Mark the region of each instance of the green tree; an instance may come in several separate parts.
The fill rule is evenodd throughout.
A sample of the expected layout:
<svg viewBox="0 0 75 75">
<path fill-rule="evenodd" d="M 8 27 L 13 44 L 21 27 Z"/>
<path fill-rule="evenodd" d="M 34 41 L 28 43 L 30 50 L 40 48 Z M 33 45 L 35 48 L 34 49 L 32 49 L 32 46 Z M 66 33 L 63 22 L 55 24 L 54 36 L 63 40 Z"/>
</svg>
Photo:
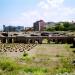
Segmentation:
<svg viewBox="0 0 75 75">
<path fill-rule="evenodd" d="M 63 31 L 64 29 L 64 25 L 60 23 L 61 24 L 57 24 L 55 28 L 56 31 Z"/>
<path fill-rule="evenodd" d="M 47 31 L 55 31 L 55 27 L 50 27 L 45 30 Z"/>
<path fill-rule="evenodd" d="M 65 22 L 63 23 L 64 27 L 64 31 L 68 31 L 70 26 L 72 25 L 68 22 Z"/>
</svg>

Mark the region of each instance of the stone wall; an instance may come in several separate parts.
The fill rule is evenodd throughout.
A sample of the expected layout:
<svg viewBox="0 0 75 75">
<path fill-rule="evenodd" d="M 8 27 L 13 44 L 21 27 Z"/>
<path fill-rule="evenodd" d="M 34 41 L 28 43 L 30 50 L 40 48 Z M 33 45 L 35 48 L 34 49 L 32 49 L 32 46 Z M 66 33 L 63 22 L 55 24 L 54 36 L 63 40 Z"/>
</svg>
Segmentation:
<svg viewBox="0 0 75 75">
<path fill-rule="evenodd" d="M 47 39 L 49 44 L 51 41 L 57 43 L 69 43 L 67 44 L 73 43 L 74 39 L 73 41 L 74 37 L 65 37 L 67 36 L 63 37 L 55 36 L 55 37 L 41 36 L 33 36 L 35 37 L 32 36 L 30 37 L 0 37 L 0 43 L 27 43 L 25 44 L 30 43 L 37 43 L 42 44 L 43 39 Z"/>
</svg>

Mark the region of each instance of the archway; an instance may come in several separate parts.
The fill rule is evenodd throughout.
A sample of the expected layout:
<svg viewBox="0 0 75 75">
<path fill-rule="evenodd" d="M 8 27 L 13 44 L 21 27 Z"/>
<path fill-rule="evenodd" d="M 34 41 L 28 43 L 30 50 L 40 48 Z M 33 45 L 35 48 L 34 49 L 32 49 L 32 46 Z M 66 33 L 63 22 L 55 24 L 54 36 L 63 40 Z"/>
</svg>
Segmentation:
<svg viewBox="0 0 75 75">
<path fill-rule="evenodd" d="M 32 43 L 32 39 L 28 39 L 28 43 Z"/>
<path fill-rule="evenodd" d="M 39 40 L 35 40 L 35 44 L 38 44 L 39 42 Z"/>
<path fill-rule="evenodd" d="M 12 38 L 9 38 L 8 41 L 8 43 L 12 43 Z"/>
<path fill-rule="evenodd" d="M 48 40 L 49 39 L 45 38 L 42 40 L 42 44 L 48 44 Z"/>
<path fill-rule="evenodd" d="M 3 38 L 1 41 L 2 43 L 6 43 L 6 38 Z"/>
</svg>

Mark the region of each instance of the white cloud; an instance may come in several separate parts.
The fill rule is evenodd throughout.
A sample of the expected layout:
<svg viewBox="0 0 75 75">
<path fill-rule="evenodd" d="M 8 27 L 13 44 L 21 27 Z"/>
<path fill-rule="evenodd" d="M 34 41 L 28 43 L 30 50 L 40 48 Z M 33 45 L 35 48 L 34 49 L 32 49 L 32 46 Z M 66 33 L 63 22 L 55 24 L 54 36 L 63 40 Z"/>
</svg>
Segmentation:
<svg viewBox="0 0 75 75">
<path fill-rule="evenodd" d="M 47 1 L 51 6 L 56 7 L 61 5 L 62 3 L 63 5 L 64 0 L 47 0 Z"/>
<path fill-rule="evenodd" d="M 46 21 L 70 21 L 75 20 L 75 15 L 74 17 L 75 13 L 75 8 L 68 7 L 64 5 L 65 1 L 66 0 L 39 0 L 39 1 L 35 7 L 34 9 L 30 10 L 27 9 L 27 11 L 22 12 L 19 17 L 15 18 L 11 18 L 9 21 L 9 19 L 3 20 L 1 18 L 0 23 L 1 24 L 5 23 L 7 26 L 7 24 L 18 25 L 23 25 L 27 27 L 28 26 L 33 26 L 33 22 L 37 21 L 38 20 L 42 19 Z"/>
<path fill-rule="evenodd" d="M 26 19 L 25 20 L 29 25 L 36 21 L 40 19 L 41 17 L 40 13 L 36 10 L 33 10 L 31 11 L 24 12 L 20 15 L 22 15 L 22 19 Z"/>
<path fill-rule="evenodd" d="M 43 9 L 47 9 L 48 10 L 49 9 L 49 5 L 44 2 L 46 1 L 40 1 L 38 5 L 40 7 Z"/>
<path fill-rule="evenodd" d="M 64 3 L 64 0 L 40 0 L 39 5 L 41 8 L 48 8 L 46 9 L 50 8 L 54 8 L 53 7 L 55 8 L 58 7 Z"/>
<path fill-rule="evenodd" d="M 42 19 L 46 21 L 65 21 L 74 20 L 75 19 L 73 15 L 75 15 L 75 8 L 68 7 L 64 6 L 64 1 L 66 0 L 39 0 L 39 3 L 37 3 L 37 8 L 36 8 L 32 10 L 28 10 L 24 12 L 21 13 L 21 17 L 17 19 L 12 21 L 14 23 L 16 23 L 23 24 L 27 26 L 31 26 L 34 24 L 32 23 L 38 20 Z"/>
</svg>

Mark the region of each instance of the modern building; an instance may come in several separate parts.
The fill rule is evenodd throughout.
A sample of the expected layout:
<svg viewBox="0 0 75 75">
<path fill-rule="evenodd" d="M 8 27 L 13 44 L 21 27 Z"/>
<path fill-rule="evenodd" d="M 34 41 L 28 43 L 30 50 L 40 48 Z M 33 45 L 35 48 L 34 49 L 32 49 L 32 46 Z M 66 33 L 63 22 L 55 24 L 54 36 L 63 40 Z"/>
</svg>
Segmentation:
<svg viewBox="0 0 75 75">
<path fill-rule="evenodd" d="M 38 21 L 36 21 L 33 25 L 34 32 L 35 31 L 44 31 L 46 26 L 46 23 L 42 20 Z"/>
<path fill-rule="evenodd" d="M 3 31 L 6 32 L 18 32 L 24 30 L 24 27 L 22 26 L 7 26 L 3 25 Z"/>
<path fill-rule="evenodd" d="M 25 30 L 24 29 L 24 27 L 22 26 L 18 26 L 14 29 L 18 32 Z"/>
</svg>

